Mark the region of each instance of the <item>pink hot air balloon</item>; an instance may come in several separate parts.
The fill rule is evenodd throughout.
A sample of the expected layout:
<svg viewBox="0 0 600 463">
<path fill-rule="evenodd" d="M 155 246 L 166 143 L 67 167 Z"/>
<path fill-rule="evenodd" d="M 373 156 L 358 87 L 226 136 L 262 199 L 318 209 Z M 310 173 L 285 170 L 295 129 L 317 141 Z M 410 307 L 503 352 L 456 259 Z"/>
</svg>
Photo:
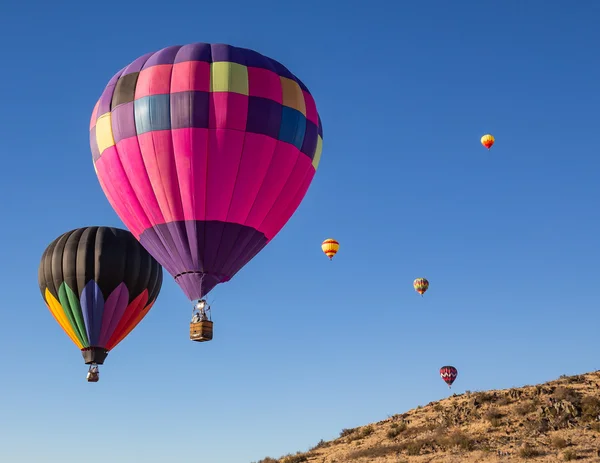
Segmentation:
<svg viewBox="0 0 600 463">
<path fill-rule="evenodd" d="M 262 249 L 266 246 L 288 221 L 303 199 L 318 167 L 322 149 L 322 126 L 313 98 L 304 84 L 281 64 L 254 51 L 222 44 L 197 43 L 170 47 L 140 57 L 120 71 L 111 79 L 94 108 L 91 120 L 90 140 L 94 164 L 101 186 L 114 210 L 138 240 L 173 276 L 190 300 L 200 300 L 218 284 L 229 280 Z"/>
</svg>

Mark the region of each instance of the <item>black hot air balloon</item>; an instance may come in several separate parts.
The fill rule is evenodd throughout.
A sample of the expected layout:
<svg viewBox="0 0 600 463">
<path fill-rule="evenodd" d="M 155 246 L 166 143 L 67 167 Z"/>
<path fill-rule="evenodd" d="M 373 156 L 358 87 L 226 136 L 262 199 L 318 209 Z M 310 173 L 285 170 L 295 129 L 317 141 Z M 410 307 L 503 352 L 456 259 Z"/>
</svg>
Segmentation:
<svg viewBox="0 0 600 463">
<path fill-rule="evenodd" d="M 162 267 L 139 243 L 130 232 L 116 228 L 94 226 L 72 230 L 56 238 L 44 251 L 38 271 L 38 282 L 43 299 L 57 322 L 82 352 L 86 364 L 90 365 L 87 381 L 98 382 L 98 365 L 103 364 L 108 352 L 127 336 L 146 315 L 156 300 L 162 285 Z"/>
</svg>

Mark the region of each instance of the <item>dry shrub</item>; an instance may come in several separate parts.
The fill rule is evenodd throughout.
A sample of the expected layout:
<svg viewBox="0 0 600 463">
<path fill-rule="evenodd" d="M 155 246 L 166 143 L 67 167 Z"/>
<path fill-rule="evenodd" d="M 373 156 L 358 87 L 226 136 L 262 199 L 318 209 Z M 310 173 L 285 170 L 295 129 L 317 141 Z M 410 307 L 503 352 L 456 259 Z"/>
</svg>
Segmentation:
<svg viewBox="0 0 600 463">
<path fill-rule="evenodd" d="M 525 402 L 517 404 L 514 408 L 514 410 L 518 415 L 523 416 L 527 415 L 535 411 L 536 407 L 535 403 L 532 401 L 527 401 L 529 402 Z"/>
<path fill-rule="evenodd" d="M 553 396 L 556 400 L 564 400 L 570 402 L 577 405 L 580 401 L 580 394 L 576 391 L 569 387 L 560 386 L 555 389 Z"/>
<path fill-rule="evenodd" d="M 566 462 L 567 461 L 577 460 L 578 458 L 576 451 L 572 449 L 570 449 L 563 452 L 563 458 Z"/>
<path fill-rule="evenodd" d="M 352 442 L 367 437 L 373 433 L 374 429 L 372 425 L 369 425 L 362 428 L 356 428 L 352 430 L 352 431 L 345 435 L 347 438 L 347 442 Z"/>
<path fill-rule="evenodd" d="M 362 458 L 366 458 L 370 460 L 377 458 L 384 457 L 393 454 L 397 454 L 406 449 L 404 445 L 396 444 L 397 445 L 381 446 L 373 447 L 356 450 L 352 451 L 348 456 L 348 460 L 352 460 Z"/>
<path fill-rule="evenodd" d="M 411 456 L 416 456 L 420 455 L 422 448 L 426 445 L 426 441 L 424 440 L 417 440 L 405 444 L 405 451 L 406 449 L 408 455 Z"/>
<path fill-rule="evenodd" d="M 595 422 L 590 425 L 590 429 L 596 432 L 600 432 L 600 424 L 599 422 Z"/>
<path fill-rule="evenodd" d="M 294 455 L 288 455 L 282 458 L 281 457 L 280 463 L 303 463 L 308 461 L 308 455 L 305 453 L 300 453 L 300 452 Z"/>
<path fill-rule="evenodd" d="M 458 430 L 451 433 L 443 439 L 444 447 L 450 448 L 457 447 L 463 450 L 470 451 L 474 449 L 474 444 L 471 438 L 463 432 Z"/>
<path fill-rule="evenodd" d="M 496 398 L 493 393 L 485 392 L 477 392 L 474 396 L 475 400 L 476 400 L 481 403 L 488 403 L 493 402 L 497 399 Z"/>
<path fill-rule="evenodd" d="M 340 437 L 347 437 L 353 434 L 357 431 L 358 428 L 344 428 L 340 433 Z"/>
<path fill-rule="evenodd" d="M 583 375 L 577 375 L 571 376 L 561 375 L 560 378 L 569 384 L 581 383 L 585 381 L 585 376 Z"/>
<path fill-rule="evenodd" d="M 407 429 L 407 425 L 404 423 L 392 423 L 389 430 L 388 429 L 387 436 L 388 438 L 392 439 L 396 437 Z"/>
<path fill-rule="evenodd" d="M 327 442 L 322 439 L 317 443 L 317 444 L 310 449 L 310 451 L 317 450 L 317 449 L 326 448 L 331 446 L 331 442 Z"/>
<path fill-rule="evenodd" d="M 491 408 L 485 413 L 485 418 L 490 422 L 492 426 L 497 427 L 501 425 L 501 419 L 504 415 L 496 408 Z"/>
<path fill-rule="evenodd" d="M 544 418 L 528 420 L 525 423 L 525 430 L 530 433 L 539 433 L 543 434 L 549 431 L 550 429 L 549 421 Z"/>
<path fill-rule="evenodd" d="M 525 459 L 538 457 L 542 454 L 537 448 L 533 447 L 528 444 L 525 444 L 519 449 L 518 454 L 521 458 L 525 458 Z"/>
<path fill-rule="evenodd" d="M 592 396 L 588 396 L 581 400 L 581 411 L 583 420 L 588 421 L 593 421 L 597 420 L 600 415 L 600 399 Z"/>
<path fill-rule="evenodd" d="M 568 445 L 567 441 L 563 438 L 559 436 L 553 436 L 551 440 L 551 443 L 554 448 L 558 449 L 562 449 L 566 447 Z"/>
<path fill-rule="evenodd" d="M 505 397 L 501 397 L 496 403 L 500 406 L 504 406 L 508 405 L 512 403 L 512 400 L 507 396 L 503 396 Z"/>
</svg>

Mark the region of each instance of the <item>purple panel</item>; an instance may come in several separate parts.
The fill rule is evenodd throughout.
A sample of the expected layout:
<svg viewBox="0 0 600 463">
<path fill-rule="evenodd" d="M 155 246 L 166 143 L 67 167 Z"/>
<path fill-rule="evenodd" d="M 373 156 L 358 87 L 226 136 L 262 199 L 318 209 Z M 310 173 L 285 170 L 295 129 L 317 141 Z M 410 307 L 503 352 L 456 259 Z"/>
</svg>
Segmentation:
<svg viewBox="0 0 600 463">
<path fill-rule="evenodd" d="M 250 242 L 243 252 L 239 257 L 238 260 L 244 262 L 248 262 L 258 254 L 269 242 L 265 238 L 265 242 Z M 234 263 L 229 266 L 225 269 L 228 275 L 232 278 L 243 267 L 234 262 Z"/>
<path fill-rule="evenodd" d="M 307 119 L 306 122 L 306 130 L 303 143 L 301 148 L 301 152 L 313 159 L 316 151 L 318 136 L 318 129 L 316 125 L 311 121 Z"/>
<path fill-rule="evenodd" d="M 116 143 L 126 138 L 129 138 L 137 135 L 135 122 L 134 109 L 134 102 L 132 101 L 118 106 L 112 110 L 111 117 L 113 136 Z"/>
<path fill-rule="evenodd" d="M 192 301 L 201 299 L 213 289 L 216 285 L 229 280 L 222 280 L 210 274 L 198 273 L 189 273 L 185 274 L 181 274 L 175 278 L 176 283 L 180 286 L 186 296 Z"/>
<path fill-rule="evenodd" d="M 173 64 L 176 56 L 181 47 L 180 45 L 167 47 L 155 53 L 147 60 L 142 69 L 146 69 L 152 66 L 158 65 L 169 64 Z"/>
<path fill-rule="evenodd" d="M 94 280 L 90 280 L 85 286 L 81 294 L 80 301 L 89 343 L 90 346 L 98 345 L 100 332 L 102 324 L 102 319 L 104 311 L 104 298 L 100 289 L 96 282 Z"/>
<path fill-rule="evenodd" d="M 99 104 L 98 108 L 97 117 L 98 118 L 105 113 L 110 112 L 113 92 L 117 82 L 122 73 L 123 73 L 124 69 L 122 69 L 113 76 L 105 88 L 99 100 Z"/>
<path fill-rule="evenodd" d="M 172 93 L 170 102 L 171 106 L 171 129 L 186 128 L 208 128 L 209 122 L 209 93 L 197 91 L 182 92 Z"/>
<path fill-rule="evenodd" d="M 227 226 L 223 229 L 219 249 L 241 250 L 241 252 L 230 252 L 228 257 L 223 259 L 220 267 L 221 273 L 231 278 L 241 267 L 238 263 L 245 262 L 242 266 L 250 260 L 245 257 L 251 253 L 254 248 L 262 249 L 267 243 L 267 239 L 256 239 L 255 233 L 246 233 L 244 230 L 251 227 L 237 227 Z"/>
<path fill-rule="evenodd" d="M 158 225 L 143 232 L 140 237 L 140 242 L 175 278 L 190 300 L 201 298 L 217 284 L 228 280 L 248 262 L 267 242 L 266 237 L 261 233 L 250 227 L 237 224 L 213 221 L 181 221 Z M 204 280 L 200 286 L 201 274 L 205 274 Z"/>
<path fill-rule="evenodd" d="M 275 70 L 280 76 L 295 80 L 295 77 L 287 68 L 277 61 L 273 59 L 270 59 L 272 63 Z"/>
<path fill-rule="evenodd" d="M 275 67 L 272 62 L 272 60 L 257 52 L 249 49 L 244 49 L 244 52 L 247 66 L 261 68 L 277 72 Z"/>
<path fill-rule="evenodd" d="M 180 48 L 174 61 L 174 63 L 177 63 L 189 61 L 193 61 L 212 62 L 212 52 L 210 44 L 202 43 L 196 43 L 192 44 L 185 45 Z"/>
<path fill-rule="evenodd" d="M 99 158 L 101 155 L 97 142 L 96 137 L 96 127 L 94 126 L 90 131 L 90 146 L 92 153 L 93 162 L 95 163 Z"/>
<path fill-rule="evenodd" d="M 245 50 L 240 48 L 231 46 L 226 44 L 211 44 L 212 52 L 212 58 L 213 62 L 220 62 L 224 61 L 236 63 L 243 65 L 247 64 L 246 63 L 246 55 Z"/>
<path fill-rule="evenodd" d="M 132 74 L 130 73 L 140 72 L 143 66 L 146 62 L 153 54 L 153 52 L 149 52 L 151 53 L 147 53 L 140 57 L 135 60 L 124 69 L 123 74 L 123 75 Z"/>
<path fill-rule="evenodd" d="M 120 283 L 106 299 L 102 316 L 102 320 L 98 345 L 103 346 L 107 345 L 113 333 L 124 313 L 129 303 L 129 291 L 124 282 Z"/>
<path fill-rule="evenodd" d="M 249 132 L 267 135 L 274 139 L 278 139 L 282 116 L 282 105 L 272 100 L 265 98 L 253 96 L 248 96 L 248 114 L 247 118 L 246 131 Z"/>
</svg>

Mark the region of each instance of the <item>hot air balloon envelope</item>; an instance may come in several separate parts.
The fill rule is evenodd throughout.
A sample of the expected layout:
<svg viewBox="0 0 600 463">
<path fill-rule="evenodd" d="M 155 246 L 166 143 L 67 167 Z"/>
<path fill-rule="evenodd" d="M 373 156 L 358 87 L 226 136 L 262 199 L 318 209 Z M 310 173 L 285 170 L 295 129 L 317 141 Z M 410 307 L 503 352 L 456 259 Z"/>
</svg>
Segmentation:
<svg viewBox="0 0 600 463">
<path fill-rule="evenodd" d="M 490 134 L 485 134 L 487 135 L 482 136 L 481 141 L 482 145 L 488 149 L 489 150 L 495 142 L 495 138 Z"/>
<path fill-rule="evenodd" d="M 90 141 L 94 164 L 102 189 L 120 218 L 142 244 L 173 276 L 190 300 L 200 299 L 218 284 L 229 280 L 269 242 L 288 221 L 303 199 L 318 167 L 321 156 L 323 132 L 315 101 L 305 85 L 282 64 L 254 51 L 222 44 L 197 43 L 181 46 L 173 46 L 140 57 L 120 71 L 111 79 L 95 107 L 91 118 Z"/>
<path fill-rule="evenodd" d="M 336 253 L 338 252 L 339 248 L 339 242 L 334 239 L 329 238 L 323 241 L 321 246 L 322 250 L 326 255 L 331 260 Z"/>
<path fill-rule="evenodd" d="M 116 228 L 100 227 L 87 227 L 70 231 L 55 239 L 44 251 L 38 271 L 38 280 L 42 297 L 56 321 L 82 352 L 86 364 L 103 364 L 108 352 L 130 333 L 149 311 L 159 294 L 162 283 L 162 269 L 156 260 L 138 243 L 130 232 Z"/>
<path fill-rule="evenodd" d="M 452 366 L 443 366 L 440 370 L 440 375 L 443 380 L 447 383 L 449 387 L 451 386 L 457 377 L 458 372 L 456 368 Z"/>
<path fill-rule="evenodd" d="M 422 295 L 426 292 L 429 286 L 429 281 L 425 278 L 416 278 L 413 283 L 413 288 L 414 286 L 415 291 Z"/>
</svg>

